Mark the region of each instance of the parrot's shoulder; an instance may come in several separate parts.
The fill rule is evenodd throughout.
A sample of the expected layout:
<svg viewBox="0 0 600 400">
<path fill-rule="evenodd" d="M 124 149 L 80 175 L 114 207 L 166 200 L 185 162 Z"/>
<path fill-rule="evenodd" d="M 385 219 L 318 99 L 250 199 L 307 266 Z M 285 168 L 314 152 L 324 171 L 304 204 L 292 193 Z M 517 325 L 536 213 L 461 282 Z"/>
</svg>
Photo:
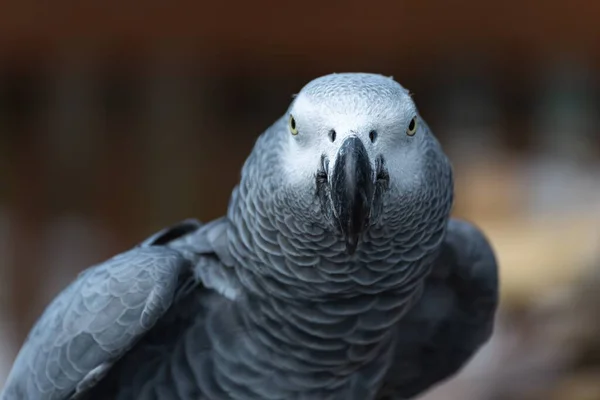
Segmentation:
<svg viewBox="0 0 600 400">
<path fill-rule="evenodd" d="M 481 229 L 474 224 L 468 221 L 452 218 L 448 224 L 446 236 L 434 266 L 432 277 L 444 277 L 454 280 L 454 283 L 458 284 L 457 280 L 482 285 L 488 289 L 490 293 L 496 294 L 498 287 L 498 269 L 497 260 L 492 245 Z"/>
<path fill-rule="evenodd" d="M 195 259 L 193 270 L 196 278 L 204 287 L 212 289 L 231 300 L 237 297 L 241 289 L 233 268 L 235 262 L 230 252 L 228 235 L 230 223 L 226 217 L 222 217 L 201 226 L 195 230 L 170 242 L 168 246 L 173 249 L 184 252 L 190 252 Z"/>
</svg>

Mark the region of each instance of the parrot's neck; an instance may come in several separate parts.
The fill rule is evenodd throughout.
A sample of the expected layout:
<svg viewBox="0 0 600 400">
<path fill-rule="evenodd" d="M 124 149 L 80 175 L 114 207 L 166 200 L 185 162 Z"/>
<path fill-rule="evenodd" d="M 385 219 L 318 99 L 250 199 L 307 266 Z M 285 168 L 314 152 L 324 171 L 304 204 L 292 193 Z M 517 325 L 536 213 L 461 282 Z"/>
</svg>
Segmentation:
<svg viewBox="0 0 600 400">
<path fill-rule="evenodd" d="M 304 221 L 295 220 L 293 215 L 276 215 L 266 202 L 259 204 L 264 208 L 260 212 L 251 210 L 261 201 L 250 197 L 244 187 L 240 186 L 230 204 L 228 218 L 230 222 L 229 249 L 236 262 L 235 269 L 241 285 L 249 292 L 258 296 L 321 303 L 325 301 L 356 298 L 363 299 L 365 295 L 384 295 L 393 293 L 406 302 L 417 289 L 429 271 L 444 233 L 443 228 L 431 240 L 431 245 L 425 249 L 417 239 L 424 236 L 414 224 L 409 224 L 410 232 L 390 235 L 388 230 L 375 227 L 365 233 L 354 254 L 346 253 L 346 245 L 342 237 L 324 227 Z"/>
</svg>

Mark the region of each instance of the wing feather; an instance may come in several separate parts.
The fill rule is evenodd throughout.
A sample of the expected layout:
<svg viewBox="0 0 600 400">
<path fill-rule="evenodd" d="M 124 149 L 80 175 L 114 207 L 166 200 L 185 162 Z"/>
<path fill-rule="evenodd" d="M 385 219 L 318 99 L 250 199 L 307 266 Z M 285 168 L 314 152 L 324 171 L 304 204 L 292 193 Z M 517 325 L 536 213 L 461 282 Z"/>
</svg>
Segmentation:
<svg viewBox="0 0 600 400">
<path fill-rule="evenodd" d="M 164 229 L 130 250 L 113 257 L 84 271 L 49 304 L 30 332 L 14 363 L 0 398 L 5 400 L 14 399 L 65 399 L 91 387 L 106 374 L 110 367 L 144 336 L 170 308 L 180 291 L 195 286 L 194 271 L 200 259 L 198 252 L 167 245 L 186 235 L 193 235 L 202 226 L 198 221 L 187 220 L 170 228 Z"/>
</svg>

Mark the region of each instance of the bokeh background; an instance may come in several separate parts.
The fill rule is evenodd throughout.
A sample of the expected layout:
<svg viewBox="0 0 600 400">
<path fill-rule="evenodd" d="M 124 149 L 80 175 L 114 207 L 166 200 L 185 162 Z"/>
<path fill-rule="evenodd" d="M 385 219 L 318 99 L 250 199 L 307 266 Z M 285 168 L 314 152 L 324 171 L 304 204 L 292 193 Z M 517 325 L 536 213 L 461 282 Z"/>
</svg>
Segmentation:
<svg viewBox="0 0 600 400">
<path fill-rule="evenodd" d="M 26 334 L 49 300 L 84 268 L 132 246 L 161 227 L 191 216 L 206 221 L 223 214 L 242 165 L 257 136 L 285 110 L 292 96 L 310 79 L 329 72 L 364 71 L 392 75 L 413 93 L 419 107 L 455 164 L 457 183 L 455 215 L 478 222 L 494 244 L 501 265 L 502 301 L 495 337 L 456 378 L 425 395 L 428 400 L 527 400 L 600 399 L 600 156 L 600 1 L 496 1 L 464 0 L 285 2 L 272 0 L 204 2 L 6 2 L 0 3 L 0 387 Z"/>
</svg>

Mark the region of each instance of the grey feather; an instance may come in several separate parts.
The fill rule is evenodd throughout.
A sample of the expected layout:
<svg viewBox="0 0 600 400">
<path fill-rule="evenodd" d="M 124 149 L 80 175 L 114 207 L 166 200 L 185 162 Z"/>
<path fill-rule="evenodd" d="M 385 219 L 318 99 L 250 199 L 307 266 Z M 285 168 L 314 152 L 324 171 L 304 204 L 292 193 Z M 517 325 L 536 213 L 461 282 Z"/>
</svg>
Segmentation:
<svg viewBox="0 0 600 400">
<path fill-rule="evenodd" d="M 492 248 L 480 230 L 466 221 L 450 220 L 446 239 L 436 260 L 434 269 L 427 281 L 423 295 L 415 306 L 398 324 L 394 362 L 387 375 L 387 380 L 380 399 L 409 399 L 442 382 L 460 370 L 489 339 L 493 331 L 495 312 L 499 301 L 497 264 Z"/>
<path fill-rule="evenodd" d="M 494 256 L 486 240 L 469 224 L 448 222 L 453 200 L 453 169 L 434 136 L 420 116 L 407 90 L 390 78 L 372 74 L 334 74 L 311 81 L 299 92 L 284 115 L 260 136 L 243 167 L 240 182 L 233 191 L 226 216 L 203 225 L 191 219 L 158 232 L 133 249 L 87 270 L 51 303 L 33 329 L 14 365 L 1 399 L 66 399 L 74 395 L 83 400 L 120 399 L 292 400 L 297 399 L 374 400 L 388 393 L 396 398 L 418 394 L 457 371 L 490 335 L 497 294 Z"/>
<path fill-rule="evenodd" d="M 194 254 L 161 245 L 183 234 L 199 230 L 200 224 L 193 220 L 189 220 L 155 234 L 138 246 L 84 271 L 50 304 L 32 329 L 16 359 L 2 394 L 2 399 L 54 399 L 79 398 L 99 381 L 112 366 L 148 332 L 165 313 L 177 298 L 184 295 L 185 289 L 193 281 L 194 267 L 200 262 L 208 264 L 198 252 Z M 199 250 L 206 252 L 210 249 L 206 247 Z"/>
</svg>

